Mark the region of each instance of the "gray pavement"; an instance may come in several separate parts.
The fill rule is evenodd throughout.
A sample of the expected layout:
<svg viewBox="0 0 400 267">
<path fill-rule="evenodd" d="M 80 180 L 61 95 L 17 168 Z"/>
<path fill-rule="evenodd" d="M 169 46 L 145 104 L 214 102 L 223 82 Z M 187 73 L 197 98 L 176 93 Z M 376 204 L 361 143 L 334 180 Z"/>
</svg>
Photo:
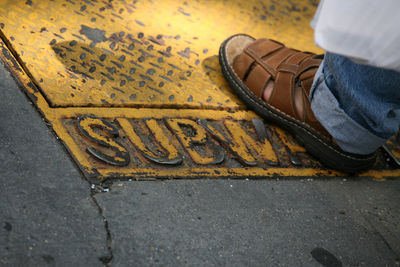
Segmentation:
<svg viewBox="0 0 400 267">
<path fill-rule="evenodd" d="M 0 195 L 0 266 L 227 266 L 398 266 L 400 257 L 400 179 L 381 182 L 366 179 L 360 180 L 343 179 L 229 180 L 116 181 L 109 190 L 91 189 L 61 144 L 1 64 L 0 69 L 0 179 L 3 189 Z"/>
</svg>

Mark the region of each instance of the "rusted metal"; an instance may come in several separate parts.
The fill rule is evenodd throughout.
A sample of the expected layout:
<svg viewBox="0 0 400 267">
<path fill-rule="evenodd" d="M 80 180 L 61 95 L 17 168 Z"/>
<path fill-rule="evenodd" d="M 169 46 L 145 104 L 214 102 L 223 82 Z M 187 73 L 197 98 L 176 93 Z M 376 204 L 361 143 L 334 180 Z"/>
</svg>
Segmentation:
<svg viewBox="0 0 400 267">
<path fill-rule="evenodd" d="M 263 121 L 255 114 L 247 109 L 231 90 L 221 74 L 217 56 L 219 45 L 226 37 L 242 31 L 256 37 L 268 37 L 282 41 L 291 47 L 318 53 L 323 52 L 313 45 L 312 31 L 309 24 L 316 7 L 316 1 L 222 1 L 185 1 L 181 0 L 155 1 L 43 1 L 5 0 L 0 2 L 0 56 L 10 68 L 16 78 L 70 152 L 85 175 L 94 182 L 107 178 L 202 177 L 267 177 L 290 176 L 341 176 L 342 174 L 325 168 L 308 154 L 292 137 L 280 129 Z M 381 152 L 373 169 L 359 175 L 378 178 L 399 176 L 400 171 L 388 162 L 386 154 Z M 392 155 L 396 155 L 398 146 L 393 142 L 386 145 Z"/>
</svg>

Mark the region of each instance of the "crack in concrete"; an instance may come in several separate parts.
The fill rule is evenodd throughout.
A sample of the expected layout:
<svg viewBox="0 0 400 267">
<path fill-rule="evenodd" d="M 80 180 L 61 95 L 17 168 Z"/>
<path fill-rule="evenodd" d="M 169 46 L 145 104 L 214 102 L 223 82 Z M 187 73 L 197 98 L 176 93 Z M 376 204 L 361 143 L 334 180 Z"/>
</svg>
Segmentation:
<svg viewBox="0 0 400 267">
<path fill-rule="evenodd" d="M 64 143 L 58 137 L 49 121 L 44 117 L 42 111 L 36 106 L 27 92 L 24 88 L 23 84 L 17 79 L 11 70 L 11 66 L 10 66 L 4 62 L 0 62 L 0 67 L 4 67 L 4 68 L 10 75 L 10 76 L 14 81 L 17 86 L 25 96 L 28 102 L 38 113 L 47 127 L 47 132 L 54 138 L 58 141 L 59 147 L 72 162 L 78 171 L 81 175 L 80 177 L 85 181 L 91 186 L 91 184 L 81 171 L 79 167 L 76 163 L 72 156 L 67 149 Z M 94 203 L 97 207 L 100 215 L 103 220 L 106 232 L 107 238 L 106 240 L 107 244 L 108 255 L 102 256 L 98 258 L 105 266 L 109 266 L 109 264 L 113 258 L 113 252 L 111 246 L 112 237 L 109 228 L 108 222 L 103 214 L 103 210 L 97 201 L 94 196 L 98 192 L 92 188 L 90 189 L 90 197 Z M 103 190 L 100 192 L 108 192 L 103 189 L 107 187 L 100 186 Z M 14 152 L 10 150 L 10 154 L 16 156 Z"/>
<path fill-rule="evenodd" d="M 103 209 L 102 208 L 96 199 L 95 196 L 97 192 L 92 188 L 91 187 L 91 192 L 90 196 L 93 201 L 97 207 L 100 215 L 103 220 L 107 238 L 106 239 L 107 245 L 107 249 L 109 253 L 109 255 L 104 255 L 106 256 L 99 257 L 99 259 L 104 265 L 104 266 L 108 267 L 110 263 L 113 259 L 114 257 L 111 245 L 112 241 L 112 237 L 108 222 L 103 213 Z"/>
</svg>

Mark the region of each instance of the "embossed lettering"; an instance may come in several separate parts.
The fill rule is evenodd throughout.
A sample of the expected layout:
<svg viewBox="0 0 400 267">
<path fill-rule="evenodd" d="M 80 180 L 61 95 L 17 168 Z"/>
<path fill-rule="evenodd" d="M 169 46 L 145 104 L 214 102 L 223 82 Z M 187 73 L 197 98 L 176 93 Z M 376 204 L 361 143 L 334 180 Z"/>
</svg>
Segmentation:
<svg viewBox="0 0 400 267">
<path fill-rule="evenodd" d="M 160 148 L 166 152 L 166 155 L 162 155 L 159 151 L 158 155 L 150 150 L 135 131 L 131 123 L 127 119 L 121 118 L 117 120 L 123 130 L 127 135 L 129 139 L 134 145 L 142 154 L 146 158 L 153 162 L 166 165 L 176 165 L 182 163 L 182 157 L 179 153 L 177 149 L 174 147 L 169 138 L 167 138 L 162 129 L 156 120 L 152 119 L 144 120 L 145 124 L 154 137 L 156 143 L 157 142 Z"/>
<path fill-rule="evenodd" d="M 206 130 L 194 121 L 189 119 L 177 119 L 166 119 L 166 122 L 169 127 L 176 135 L 179 141 L 189 154 L 195 163 L 200 164 L 217 164 L 223 161 L 225 156 L 223 150 L 217 145 L 214 142 L 211 138 L 207 136 Z M 205 152 L 201 154 L 198 152 L 203 149 Z"/>
<path fill-rule="evenodd" d="M 199 120 L 199 123 L 227 149 L 231 151 L 237 158 L 241 162 L 246 165 L 252 166 L 257 165 L 257 159 L 264 159 L 271 165 L 275 165 L 279 164 L 277 157 L 272 148 L 270 143 L 267 138 L 265 133 L 260 128 L 256 131 L 258 135 L 259 139 L 258 141 L 254 140 L 241 126 L 238 122 L 229 120 L 224 120 L 224 125 L 232 138 L 230 138 L 218 130 L 205 120 Z M 260 123 L 253 121 L 253 124 Z M 263 127 L 264 127 L 263 123 L 260 121 Z"/>
<path fill-rule="evenodd" d="M 130 161 L 130 157 L 128 152 L 126 148 L 114 138 L 119 135 L 117 128 L 114 125 L 107 121 L 103 119 L 93 116 L 84 116 L 79 118 L 78 119 L 78 128 L 82 134 L 90 140 L 104 147 L 109 148 L 115 152 L 115 155 L 107 154 L 93 147 L 89 146 L 87 147 L 87 151 L 96 158 L 102 161 L 112 165 L 120 166 L 124 166 L 128 165 Z M 106 133 L 106 135 L 101 134 L 94 130 L 96 127 Z"/>
</svg>

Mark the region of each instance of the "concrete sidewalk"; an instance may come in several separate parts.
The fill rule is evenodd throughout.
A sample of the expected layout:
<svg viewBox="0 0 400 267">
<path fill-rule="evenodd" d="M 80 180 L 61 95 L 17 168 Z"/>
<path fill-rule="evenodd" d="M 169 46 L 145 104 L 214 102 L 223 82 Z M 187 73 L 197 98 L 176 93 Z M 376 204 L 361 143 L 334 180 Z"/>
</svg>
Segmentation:
<svg viewBox="0 0 400 267">
<path fill-rule="evenodd" d="M 1 63 L 0 72 L 0 177 L 3 188 L 0 199 L 0 265 L 5 266 L 174 266 L 322 266 L 398 266 L 400 255 L 400 179 L 381 182 L 365 179 L 356 180 L 348 179 L 304 179 L 276 180 L 268 178 L 260 180 L 192 180 L 116 181 L 108 188 L 94 187 L 85 180 L 60 143 Z"/>
</svg>

